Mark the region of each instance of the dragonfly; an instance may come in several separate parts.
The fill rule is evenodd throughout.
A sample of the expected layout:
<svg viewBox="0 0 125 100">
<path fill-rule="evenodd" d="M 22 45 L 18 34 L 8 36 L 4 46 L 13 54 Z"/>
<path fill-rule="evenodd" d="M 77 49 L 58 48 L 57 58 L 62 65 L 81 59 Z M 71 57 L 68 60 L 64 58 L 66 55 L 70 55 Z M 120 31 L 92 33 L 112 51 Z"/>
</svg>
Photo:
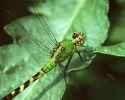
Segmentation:
<svg viewBox="0 0 125 100">
<path fill-rule="evenodd" d="M 32 78 L 26 81 L 20 86 L 15 89 L 10 93 L 1 99 L 4 100 L 11 100 L 16 96 L 27 88 L 31 84 L 37 80 L 41 78 L 46 74 L 56 67 L 58 65 L 62 67 L 63 65 L 64 71 L 63 69 L 64 73 L 65 73 L 69 65 L 74 54 L 77 53 L 82 60 L 82 57 L 79 50 L 80 47 L 84 47 L 83 46 L 85 42 L 85 34 L 82 32 L 73 32 L 72 34 L 72 38 L 70 39 L 66 39 L 66 38 L 59 42 L 57 42 L 57 40 L 54 35 L 50 28 L 49 27 L 46 21 L 46 20 L 45 16 L 41 22 L 40 16 L 36 16 L 39 18 L 40 23 L 46 25 L 44 26 L 48 26 L 46 30 L 50 30 L 47 33 L 51 41 L 55 41 L 52 43 L 48 42 L 52 45 L 53 45 L 53 48 L 48 48 L 45 44 L 45 48 L 40 48 L 43 49 L 50 49 L 49 51 L 49 55 L 48 62 L 44 65 L 42 67 L 38 72 L 31 77 Z M 34 39 L 31 41 L 33 42 L 37 45 L 41 45 L 35 42 L 40 40 Z M 65 66 L 62 63 L 67 60 L 68 60 Z M 23 27 L 21 28 L 24 30 L 28 33 L 27 30 Z M 43 27 L 42 25 L 41 27 Z"/>
</svg>

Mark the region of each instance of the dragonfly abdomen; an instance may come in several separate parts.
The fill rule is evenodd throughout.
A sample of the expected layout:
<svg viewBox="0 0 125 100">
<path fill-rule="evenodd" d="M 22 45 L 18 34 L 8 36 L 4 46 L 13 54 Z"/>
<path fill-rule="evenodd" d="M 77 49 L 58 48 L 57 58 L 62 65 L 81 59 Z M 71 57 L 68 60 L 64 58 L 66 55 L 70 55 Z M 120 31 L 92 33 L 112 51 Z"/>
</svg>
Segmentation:
<svg viewBox="0 0 125 100">
<path fill-rule="evenodd" d="M 50 60 L 49 59 L 48 64 L 44 65 L 45 66 L 41 68 L 41 70 L 34 75 L 33 75 L 31 79 L 26 81 L 24 84 L 20 85 L 21 86 L 17 88 L 6 96 L 1 100 L 11 100 L 17 95 L 23 91 L 30 85 L 35 81 L 37 80 L 45 74 L 49 72 L 50 70 L 51 72 L 51 68 L 52 70 L 55 66 L 56 68 L 56 66 L 52 60 Z"/>
</svg>

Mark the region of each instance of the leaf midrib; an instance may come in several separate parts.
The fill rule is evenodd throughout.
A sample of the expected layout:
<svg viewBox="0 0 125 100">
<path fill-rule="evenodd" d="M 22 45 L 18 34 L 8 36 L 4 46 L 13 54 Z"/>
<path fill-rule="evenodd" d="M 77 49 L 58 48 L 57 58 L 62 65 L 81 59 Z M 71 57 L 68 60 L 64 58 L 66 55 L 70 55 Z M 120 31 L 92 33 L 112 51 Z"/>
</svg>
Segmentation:
<svg viewBox="0 0 125 100">
<path fill-rule="evenodd" d="M 67 29 L 65 33 L 67 33 L 72 25 L 73 25 L 73 22 L 79 14 L 80 11 L 83 6 L 83 5 L 86 0 L 81 0 L 81 3 L 80 1 L 76 8 L 78 9 L 75 9 L 75 10 L 70 21 L 69 22 L 68 28 Z"/>
</svg>

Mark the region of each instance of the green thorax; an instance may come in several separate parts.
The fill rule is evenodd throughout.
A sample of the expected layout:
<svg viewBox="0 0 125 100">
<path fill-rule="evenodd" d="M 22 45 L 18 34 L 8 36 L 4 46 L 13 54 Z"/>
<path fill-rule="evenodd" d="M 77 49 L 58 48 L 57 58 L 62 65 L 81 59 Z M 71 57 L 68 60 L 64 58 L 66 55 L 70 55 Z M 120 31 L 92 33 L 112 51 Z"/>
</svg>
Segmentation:
<svg viewBox="0 0 125 100">
<path fill-rule="evenodd" d="M 57 43 L 56 46 L 55 46 L 50 54 L 51 54 L 49 60 L 48 59 L 48 64 L 44 65 L 47 66 L 41 70 L 44 70 L 44 72 L 48 72 L 49 71 L 53 68 L 56 67 L 57 64 L 62 62 L 66 60 L 70 57 L 76 52 L 74 51 L 77 51 L 79 47 L 82 47 L 85 41 L 85 38 L 83 33 L 81 32 L 74 32 L 72 36 L 72 40 L 68 39 L 64 39 L 63 41 Z"/>
<path fill-rule="evenodd" d="M 63 61 L 67 59 L 67 57 L 68 57 L 74 53 L 74 46 L 72 40 L 66 39 L 62 40 L 64 41 L 59 42 L 53 50 L 51 57 L 53 59 L 54 57 L 54 62 L 57 63 L 63 62 Z"/>
<path fill-rule="evenodd" d="M 46 66 L 41 69 L 41 70 L 45 72 L 46 74 L 48 72 L 55 67 L 56 67 L 57 63 L 60 63 L 64 61 L 74 53 L 75 49 L 74 48 L 74 44 L 73 46 L 72 40 L 70 40 L 66 39 L 62 41 L 57 44 L 56 45 L 55 49 L 54 47 L 52 53 L 51 52 L 51 57 L 49 59 L 47 64 L 44 65 Z"/>
</svg>

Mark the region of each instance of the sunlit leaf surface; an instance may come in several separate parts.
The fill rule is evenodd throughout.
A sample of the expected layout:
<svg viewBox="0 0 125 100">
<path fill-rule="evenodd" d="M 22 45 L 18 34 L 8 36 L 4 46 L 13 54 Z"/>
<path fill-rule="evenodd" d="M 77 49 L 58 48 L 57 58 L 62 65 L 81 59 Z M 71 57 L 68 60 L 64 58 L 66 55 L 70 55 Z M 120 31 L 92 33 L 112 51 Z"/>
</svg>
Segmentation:
<svg viewBox="0 0 125 100">
<path fill-rule="evenodd" d="M 107 33 L 109 25 L 107 17 L 108 7 L 108 0 L 92 0 L 94 1 L 88 0 L 66 0 L 68 1 L 62 0 L 64 1 L 54 0 L 55 1 L 48 0 L 48 2 L 44 2 L 43 4 L 42 0 L 39 0 L 38 4 L 36 4 L 32 7 L 30 9 L 31 12 L 41 14 L 46 16 L 50 19 L 51 23 L 51 26 L 55 26 L 55 30 L 59 33 L 57 35 L 59 40 L 61 37 L 62 39 L 61 35 L 64 34 L 63 36 L 65 36 L 71 38 L 71 36 L 72 32 L 77 31 L 85 32 L 87 39 L 86 45 L 93 46 L 91 47 L 96 47 L 103 43 L 107 36 Z"/>
<path fill-rule="evenodd" d="M 98 48 L 96 48 L 95 52 L 104 53 L 105 54 L 117 56 L 125 57 L 125 42 L 120 43 L 115 45 L 110 46 L 106 46 Z"/>
</svg>

